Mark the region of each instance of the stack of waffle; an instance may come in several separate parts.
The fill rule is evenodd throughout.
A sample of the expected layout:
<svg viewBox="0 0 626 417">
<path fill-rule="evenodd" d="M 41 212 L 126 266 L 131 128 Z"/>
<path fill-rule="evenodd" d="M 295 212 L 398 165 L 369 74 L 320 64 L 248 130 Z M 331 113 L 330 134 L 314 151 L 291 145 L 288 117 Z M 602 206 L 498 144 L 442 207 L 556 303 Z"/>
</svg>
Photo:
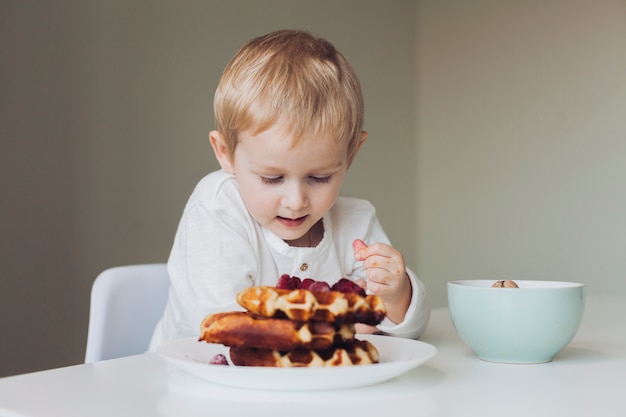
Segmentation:
<svg viewBox="0 0 626 417">
<path fill-rule="evenodd" d="M 210 343 L 218 343 L 229 347 L 230 358 L 233 365 L 248 366 L 296 367 L 331 366 L 341 366 L 377 363 L 379 359 L 378 351 L 370 342 L 355 339 L 355 323 L 378 325 L 387 314 L 382 299 L 373 295 L 367 295 L 342 280 L 341 285 L 325 288 L 296 285 L 300 280 L 296 277 L 289 277 L 289 285 L 284 285 L 287 278 L 282 276 L 277 287 L 265 286 L 250 287 L 237 294 L 237 302 L 247 310 L 219 313 L 208 316 L 202 321 L 200 339 Z M 338 290 L 350 288 L 344 292 Z"/>
</svg>

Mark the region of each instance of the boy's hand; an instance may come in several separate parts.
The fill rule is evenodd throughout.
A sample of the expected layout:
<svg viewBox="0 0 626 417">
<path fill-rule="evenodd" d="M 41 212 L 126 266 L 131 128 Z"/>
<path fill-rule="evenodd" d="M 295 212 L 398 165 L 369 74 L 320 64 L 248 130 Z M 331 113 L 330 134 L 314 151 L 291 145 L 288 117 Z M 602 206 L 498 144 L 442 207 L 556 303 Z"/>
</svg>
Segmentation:
<svg viewBox="0 0 626 417">
<path fill-rule="evenodd" d="M 375 243 L 368 247 L 362 240 L 358 239 L 353 242 L 353 247 L 355 259 L 363 262 L 367 278 L 366 289 L 373 294 L 380 296 L 386 304 L 388 318 L 395 323 L 401 323 L 410 303 L 412 288 L 406 270 L 405 262 L 402 254 L 396 249 L 384 243 Z"/>
</svg>

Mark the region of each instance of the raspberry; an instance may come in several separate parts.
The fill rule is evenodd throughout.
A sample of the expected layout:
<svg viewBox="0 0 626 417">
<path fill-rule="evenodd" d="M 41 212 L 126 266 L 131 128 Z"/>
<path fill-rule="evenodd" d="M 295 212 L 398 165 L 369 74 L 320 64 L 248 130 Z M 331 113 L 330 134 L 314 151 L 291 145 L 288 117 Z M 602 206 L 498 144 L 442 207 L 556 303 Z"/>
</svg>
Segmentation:
<svg viewBox="0 0 626 417">
<path fill-rule="evenodd" d="M 330 291 L 331 288 L 329 284 L 325 282 L 321 281 L 316 281 L 318 282 L 314 282 L 307 288 L 311 291 L 315 291 L 319 292 Z"/>
<path fill-rule="evenodd" d="M 301 287 L 301 279 L 296 276 L 289 276 L 288 274 L 284 274 L 280 276 L 275 288 L 292 290 L 297 289 Z"/>
<path fill-rule="evenodd" d="M 277 289 L 278 288 L 287 289 L 289 286 L 291 279 L 290 275 L 284 274 L 280 276 L 276 284 Z"/>
<path fill-rule="evenodd" d="M 276 288 L 290 290 L 303 289 L 320 292 L 332 290 L 333 291 L 338 291 L 344 293 L 355 293 L 365 297 L 367 292 L 352 281 L 346 278 L 342 278 L 336 283 L 331 286 L 327 283 L 323 281 L 317 281 L 311 278 L 306 278 L 303 280 L 296 276 L 291 276 L 287 274 L 281 275 L 276 284 Z"/>
<path fill-rule="evenodd" d="M 221 354 L 216 354 L 209 362 L 209 364 L 218 365 L 229 365 L 225 355 Z"/>
<path fill-rule="evenodd" d="M 307 278 L 303 280 L 302 281 L 300 288 L 303 289 L 310 289 L 310 288 L 316 281 L 311 278 Z"/>
<path fill-rule="evenodd" d="M 352 281 L 346 278 L 342 278 L 330 288 L 331 290 L 346 293 L 354 293 L 358 294 L 362 296 L 366 296 L 365 290 L 357 285 Z"/>
</svg>

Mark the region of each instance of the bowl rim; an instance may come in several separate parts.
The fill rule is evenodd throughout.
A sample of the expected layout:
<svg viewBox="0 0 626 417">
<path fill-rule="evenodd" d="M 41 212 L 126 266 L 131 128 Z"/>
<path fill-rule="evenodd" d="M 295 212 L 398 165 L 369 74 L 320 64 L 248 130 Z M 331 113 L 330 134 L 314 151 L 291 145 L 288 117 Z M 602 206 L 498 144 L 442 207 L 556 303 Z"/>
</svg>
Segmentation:
<svg viewBox="0 0 626 417">
<path fill-rule="evenodd" d="M 505 278 L 501 278 L 499 279 L 476 279 L 454 280 L 447 282 L 448 286 L 466 287 L 499 290 L 534 290 L 551 289 L 576 288 L 584 288 L 586 284 L 571 281 L 549 280 L 517 279 L 512 280 L 519 284 L 519 288 L 494 288 L 490 285 L 497 281 L 505 280 Z"/>
</svg>

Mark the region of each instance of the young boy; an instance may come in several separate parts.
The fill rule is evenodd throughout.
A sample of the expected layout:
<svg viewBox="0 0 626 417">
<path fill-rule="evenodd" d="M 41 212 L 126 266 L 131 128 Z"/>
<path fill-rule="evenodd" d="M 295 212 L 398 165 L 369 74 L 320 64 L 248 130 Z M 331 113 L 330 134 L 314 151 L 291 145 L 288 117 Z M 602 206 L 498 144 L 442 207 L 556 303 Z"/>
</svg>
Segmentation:
<svg viewBox="0 0 626 417">
<path fill-rule="evenodd" d="M 187 203 L 177 232 L 168 264 L 171 283 L 169 298 L 163 317 L 157 326 L 151 344 L 152 351 L 165 341 L 198 335 L 200 323 L 206 315 L 220 311 L 241 310 L 235 300 L 236 293 L 249 286 L 275 285 L 282 273 L 326 281 L 331 285 L 343 277 L 349 278 L 383 299 L 389 314 L 377 330 L 396 336 L 418 338 L 428 322 L 430 308 L 424 286 L 406 266 L 402 254 L 391 246 L 377 219 L 373 205 L 363 200 L 338 196 L 343 178 L 367 135 L 363 130 L 364 106 L 359 80 L 343 56 L 328 42 L 303 31 L 283 30 L 250 40 L 244 45 L 225 69 L 215 95 L 214 103 L 216 130 L 210 133 L 210 143 L 222 169 L 208 175 L 200 181 Z M 360 332 L 373 331 L 362 326 Z"/>
</svg>

